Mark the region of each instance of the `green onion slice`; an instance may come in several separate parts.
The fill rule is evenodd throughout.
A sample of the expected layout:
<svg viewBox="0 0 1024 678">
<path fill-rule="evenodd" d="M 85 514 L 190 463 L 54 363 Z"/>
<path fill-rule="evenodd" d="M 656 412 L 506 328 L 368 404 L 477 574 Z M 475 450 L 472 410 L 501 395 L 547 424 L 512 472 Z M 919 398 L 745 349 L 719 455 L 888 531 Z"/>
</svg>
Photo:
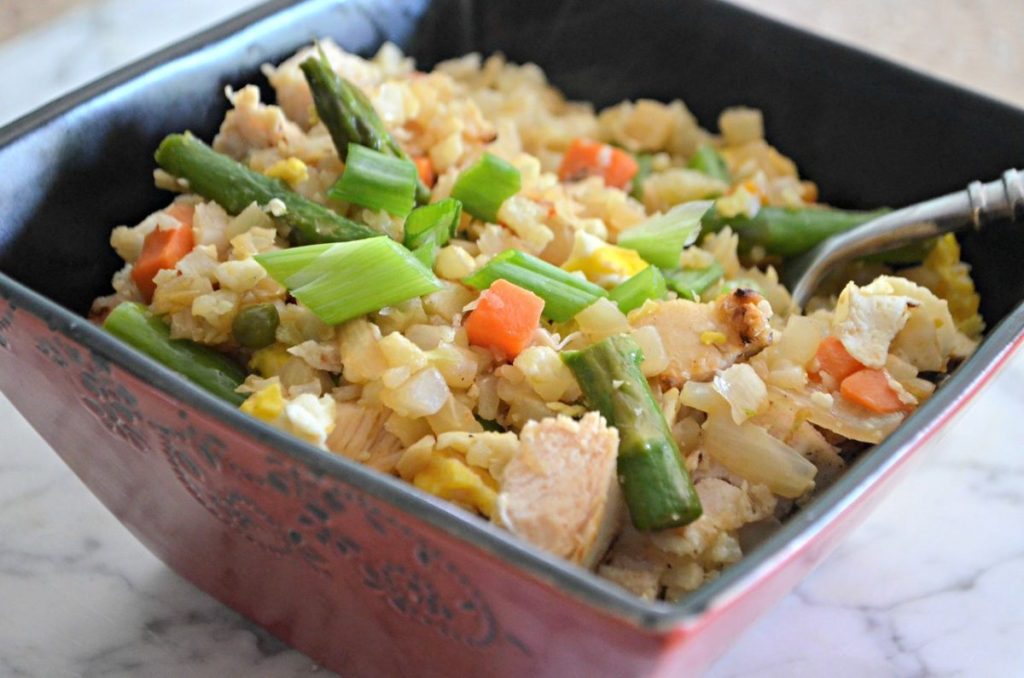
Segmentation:
<svg viewBox="0 0 1024 678">
<path fill-rule="evenodd" d="M 274 280 L 285 286 L 294 296 L 326 323 L 335 324 L 441 289 L 440 281 L 408 250 L 384 235 L 357 241 L 296 247 L 264 253 L 254 257 Z"/>
<path fill-rule="evenodd" d="M 706 268 L 684 268 L 680 270 L 667 273 L 666 280 L 667 286 L 681 297 L 695 301 L 700 301 L 700 295 L 706 291 L 724 275 L 724 268 L 716 261 Z"/>
<path fill-rule="evenodd" d="M 637 171 L 632 180 L 630 195 L 637 200 L 643 200 L 643 182 L 649 177 L 653 170 L 653 155 L 649 153 L 638 153 L 635 157 L 638 167 Z"/>
<path fill-rule="evenodd" d="M 331 198 L 351 202 L 373 210 L 384 210 L 391 214 L 404 217 L 412 211 L 415 202 L 417 171 L 413 163 L 407 160 L 393 157 L 354 143 L 348 143 L 345 169 L 341 177 L 328 191 Z"/>
<path fill-rule="evenodd" d="M 546 302 L 542 314 L 547 318 L 556 322 L 565 322 L 598 299 L 608 295 L 605 290 L 581 277 L 572 274 L 542 260 L 517 250 L 507 250 L 491 259 L 486 265 L 463 280 L 465 284 L 480 290 L 487 289 L 495 280 L 504 279 L 541 297 Z"/>
<path fill-rule="evenodd" d="M 663 269 L 674 269 L 679 267 L 679 258 L 683 248 L 694 243 L 700 234 L 701 218 L 712 205 L 713 201 L 695 201 L 675 206 L 665 213 L 657 215 L 638 225 L 624 231 L 619 235 L 617 245 L 635 250 L 648 262 Z"/>
<path fill-rule="evenodd" d="M 667 291 L 665 278 L 658 268 L 654 266 L 649 266 L 610 290 L 609 298 L 617 304 L 622 312 L 626 313 L 639 307 L 649 299 L 660 299 L 664 297 Z"/>
<path fill-rule="evenodd" d="M 517 193 L 521 187 L 521 176 L 517 169 L 508 162 L 489 153 L 485 153 L 481 159 L 460 174 L 451 192 L 452 197 L 458 199 L 469 214 L 484 221 L 494 223 L 497 219 L 497 213 L 503 202 Z"/>
<path fill-rule="evenodd" d="M 456 233 L 461 215 L 462 205 L 457 199 L 449 198 L 438 202 L 417 208 L 410 213 L 405 222 L 404 244 L 412 250 L 427 242 L 432 241 L 439 245 L 443 245 Z"/>
<path fill-rule="evenodd" d="M 720 154 L 711 145 L 701 145 L 691 158 L 688 164 L 688 168 L 696 170 L 706 175 L 724 182 L 728 184 L 732 183 L 730 173 L 724 160 Z"/>
</svg>

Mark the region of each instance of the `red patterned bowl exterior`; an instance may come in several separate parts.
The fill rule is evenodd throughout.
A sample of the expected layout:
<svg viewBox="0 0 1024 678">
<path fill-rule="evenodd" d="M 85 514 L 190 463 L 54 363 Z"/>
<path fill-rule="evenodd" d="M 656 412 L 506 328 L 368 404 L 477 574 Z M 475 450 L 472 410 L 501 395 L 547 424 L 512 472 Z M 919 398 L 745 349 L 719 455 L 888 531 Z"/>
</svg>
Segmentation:
<svg viewBox="0 0 1024 678">
<path fill-rule="evenodd" d="M 342 675 L 422 675 L 563 676 L 684 675 L 698 672 L 714 659 L 746 625 L 803 577 L 856 521 L 901 463 L 892 466 L 854 501 L 842 506 L 825 526 L 713 600 L 701 614 L 661 624 L 606 612 L 504 560 L 330 474 L 326 473 L 161 391 L 69 336 L 63 322 L 46 320 L 0 297 L 0 387 L 88 487 L 151 550 L 183 577 Z M 935 433 L 958 408 L 953 408 L 928 431 Z M 989 376 L 1012 351 L 1008 350 L 984 372 Z"/>
</svg>

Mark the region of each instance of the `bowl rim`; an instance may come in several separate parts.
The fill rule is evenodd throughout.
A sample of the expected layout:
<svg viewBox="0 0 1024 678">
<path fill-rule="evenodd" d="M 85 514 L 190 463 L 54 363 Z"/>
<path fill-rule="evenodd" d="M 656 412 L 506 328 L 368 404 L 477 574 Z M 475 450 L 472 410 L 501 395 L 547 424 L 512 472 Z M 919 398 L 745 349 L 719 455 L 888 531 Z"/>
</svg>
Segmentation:
<svg viewBox="0 0 1024 678">
<path fill-rule="evenodd" d="M 599 611 L 627 621 L 644 630 L 658 633 L 697 622 L 705 613 L 728 606 L 811 544 L 827 525 L 864 498 L 880 480 L 905 461 L 969 403 L 975 394 L 1024 344 L 1024 301 L 1014 308 L 985 337 L 973 355 L 954 371 L 940 389 L 881 443 L 865 452 L 836 482 L 785 521 L 779 529 L 717 578 L 676 603 L 645 601 L 589 571 L 533 547 L 517 537 L 403 481 L 308 444 L 247 415 L 122 342 L 88 321 L 0 271 L 0 297 L 44 320 L 51 329 L 60 331 L 150 386 L 190 406 L 260 444 L 268 444 L 314 471 L 354 486 L 441 531 L 511 564 L 544 584 L 568 594 Z M 0 128 L 0 150 L 68 112 L 156 70 L 261 23 L 290 21 L 295 10 L 314 12 L 348 0 L 270 0 L 153 53 L 58 98 Z M 862 56 L 1022 114 L 1020 109 L 834 41 L 732 5 L 729 9 Z"/>
</svg>

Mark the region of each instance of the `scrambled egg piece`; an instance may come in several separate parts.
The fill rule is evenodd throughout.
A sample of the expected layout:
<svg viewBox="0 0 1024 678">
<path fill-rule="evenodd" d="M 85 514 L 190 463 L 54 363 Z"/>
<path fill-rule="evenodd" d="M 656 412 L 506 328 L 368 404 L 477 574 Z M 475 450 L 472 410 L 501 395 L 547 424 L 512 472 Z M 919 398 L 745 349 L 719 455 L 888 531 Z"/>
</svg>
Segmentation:
<svg viewBox="0 0 1024 678">
<path fill-rule="evenodd" d="M 455 458 L 435 454 L 421 471 L 414 476 L 413 482 L 416 487 L 448 501 L 453 501 L 476 509 L 489 518 L 493 516 L 497 500 L 497 492 L 485 480 L 482 474 L 475 471 L 466 464 Z"/>
<path fill-rule="evenodd" d="M 837 301 L 833 323 L 833 331 L 849 353 L 860 362 L 869 367 L 880 368 L 885 364 L 891 342 L 907 323 L 910 314 L 908 310 L 911 300 L 886 288 L 868 289 L 874 285 L 862 288 L 851 282 L 844 288 Z"/>
<path fill-rule="evenodd" d="M 588 280 L 604 287 L 612 287 L 619 284 L 648 267 L 649 265 L 636 251 L 612 245 L 595 236 L 581 230 L 576 232 L 573 248 L 569 258 L 563 266 L 565 270 L 572 272 L 581 271 Z"/>
<path fill-rule="evenodd" d="M 274 383 L 254 393 L 241 404 L 240 410 L 256 418 L 269 423 L 275 422 L 284 410 L 285 403 L 280 383 Z"/>
<path fill-rule="evenodd" d="M 283 180 L 293 188 L 309 179 L 308 167 L 303 161 L 295 157 L 288 157 L 290 158 L 280 160 L 264 170 L 264 174 L 269 177 Z"/>
<path fill-rule="evenodd" d="M 903 271 L 899 274 L 925 287 L 948 302 L 950 312 L 959 330 L 970 337 L 978 337 L 984 329 L 985 324 L 979 312 L 980 299 L 970 275 L 970 266 L 960 260 L 960 247 L 952 233 L 940 238 L 921 266 Z"/>
<path fill-rule="evenodd" d="M 241 404 L 240 410 L 317 446 L 325 448 L 327 438 L 334 428 L 336 402 L 329 396 L 318 397 L 308 393 L 300 395 L 290 401 L 285 399 L 279 382 L 275 382 L 254 393 Z"/>
<path fill-rule="evenodd" d="M 278 375 L 284 366 L 292 357 L 285 347 L 279 344 L 276 344 L 257 350 L 253 354 L 248 364 L 249 368 L 257 372 L 264 378 L 270 378 Z"/>
</svg>

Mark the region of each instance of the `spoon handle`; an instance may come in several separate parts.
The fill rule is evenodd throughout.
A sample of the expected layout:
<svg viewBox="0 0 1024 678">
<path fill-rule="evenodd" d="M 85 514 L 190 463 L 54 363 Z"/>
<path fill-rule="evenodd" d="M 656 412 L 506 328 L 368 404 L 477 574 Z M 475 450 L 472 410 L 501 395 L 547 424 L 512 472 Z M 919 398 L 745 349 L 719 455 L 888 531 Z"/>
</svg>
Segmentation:
<svg viewBox="0 0 1024 678">
<path fill-rule="evenodd" d="M 975 181 L 968 186 L 967 191 L 972 209 L 971 222 L 976 228 L 998 219 L 1008 219 L 1012 221 L 1024 221 L 1024 172 L 1009 168 L 999 180 L 986 183 Z"/>
<path fill-rule="evenodd" d="M 803 308 L 821 281 L 828 272 L 849 259 L 896 248 L 909 242 L 926 239 L 972 226 L 977 228 L 997 220 L 1024 221 L 1024 172 L 1010 168 L 997 180 L 985 183 L 974 181 L 966 189 L 899 209 L 848 231 L 832 237 L 787 265 L 785 279 L 790 285 L 794 303 Z"/>
</svg>

